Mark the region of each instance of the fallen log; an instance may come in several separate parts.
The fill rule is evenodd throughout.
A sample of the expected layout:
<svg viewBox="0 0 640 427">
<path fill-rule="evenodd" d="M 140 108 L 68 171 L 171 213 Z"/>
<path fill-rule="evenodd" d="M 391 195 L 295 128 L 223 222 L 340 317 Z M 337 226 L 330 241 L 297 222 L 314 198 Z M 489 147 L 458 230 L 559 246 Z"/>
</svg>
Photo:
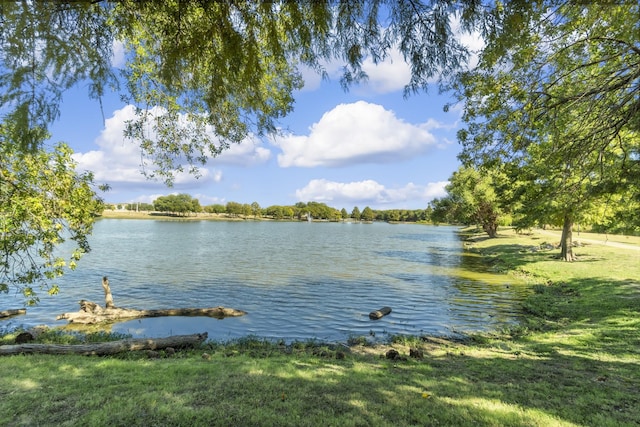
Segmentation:
<svg viewBox="0 0 640 427">
<path fill-rule="evenodd" d="M 56 320 L 67 319 L 69 323 L 92 324 L 128 320 L 137 318 L 152 317 L 177 316 L 199 316 L 212 317 L 220 319 L 227 317 L 238 317 L 246 314 L 245 311 L 220 306 L 211 308 L 183 308 L 142 310 L 126 308 L 110 307 L 104 308 L 95 302 L 80 300 L 80 309 L 78 312 L 64 313 L 56 317 Z"/>
<path fill-rule="evenodd" d="M 26 309 L 10 309 L 6 310 L 0 311 L 0 318 L 6 318 L 18 315 L 22 315 L 26 313 Z"/>
<path fill-rule="evenodd" d="M 200 334 L 170 336 L 165 338 L 148 338 L 128 339 L 109 342 L 85 344 L 70 344 L 66 345 L 58 344 L 35 344 L 29 343 L 13 345 L 6 345 L 0 346 L 0 355 L 31 354 L 69 354 L 92 355 L 111 355 L 128 351 L 153 350 L 159 350 L 167 348 L 178 348 L 191 347 L 199 344 L 208 338 L 208 334 L 205 332 Z"/>
<path fill-rule="evenodd" d="M 369 317 L 372 320 L 376 320 L 381 318 L 388 314 L 392 311 L 390 307 L 382 307 L 381 309 L 370 312 Z"/>
</svg>

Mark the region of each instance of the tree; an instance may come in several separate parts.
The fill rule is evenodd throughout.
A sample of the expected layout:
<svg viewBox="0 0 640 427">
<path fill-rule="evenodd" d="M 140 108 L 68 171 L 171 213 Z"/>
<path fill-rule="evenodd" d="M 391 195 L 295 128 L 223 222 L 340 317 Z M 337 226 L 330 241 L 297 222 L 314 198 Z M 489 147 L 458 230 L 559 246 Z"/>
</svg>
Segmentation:
<svg viewBox="0 0 640 427">
<path fill-rule="evenodd" d="M 351 217 L 356 221 L 360 221 L 361 215 L 361 213 L 358 207 L 356 205 L 351 212 Z"/>
<path fill-rule="evenodd" d="M 373 221 L 375 217 L 375 214 L 373 210 L 368 206 L 367 206 L 363 209 L 361 217 L 363 221 Z"/>
<path fill-rule="evenodd" d="M 518 217 L 515 224 L 519 229 L 538 224 L 549 224 L 561 226 L 563 230 L 561 241 L 561 259 L 568 261 L 576 260 L 572 250 L 573 224 L 585 221 L 598 215 L 603 216 L 607 214 L 607 210 L 619 210 L 623 205 L 626 210 L 630 207 L 623 194 L 632 197 L 629 191 L 623 191 L 619 170 L 621 158 L 619 151 L 614 149 L 598 154 L 599 159 L 593 159 L 594 153 L 572 158 L 563 158 L 556 148 L 559 144 L 550 139 L 528 147 L 510 173 L 513 178 L 510 182 L 515 183 L 514 199 L 515 212 Z M 601 166 L 593 170 L 589 165 L 597 161 Z"/>
<path fill-rule="evenodd" d="M 505 210 L 503 206 L 511 205 L 511 200 L 502 189 L 506 181 L 506 177 L 501 170 L 481 170 L 471 167 L 462 166 L 452 174 L 446 187 L 447 196 L 440 199 L 434 199 L 431 203 L 432 210 L 431 220 L 436 223 L 441 222 L 455 224 L 478 225 L 492 238 L 497 236 L 497 231 L 500 219 Z"/>
<path fill-rule="evenodd" d="M 560 217 L 563 227 L 561 257 L 570 261 L 574 259 L 571 249 L 572 224 L 608 195 L 629 190 L 640 175 L 640 90 L 638 68 L 640 57 L 640 37 L 635 20 L 627 18 L 638 15 L 640 6 L 635 2 L 580 4 L 566 1 L 550 9 L 545 4 L 537 5 L 526 15 L 511 15 L 525 31 L 501 41 L 490 37 L 477 69 L 459 74 L 452 87 L 460 100 L 464 101 L 464 120 L 467 127 L 458 133 L 464 148 L 461 157 L 463 162 L 489 166 L 504 162 L 516 178 L 513 182 L 529 181 L 521 188 L 523 222 L 542 221 L 545 214 L 549 223 Z M 496 8 L 496 15 L 509 14 L 505 9 Z"/>
<path fill-rule="evenodd" d="M 3 127 L 0 131 L 0 253 L 0 292 L 7 293 L 12 289 L 22 294 L 29 305 L 39 302 L 38 288 L 54 295 L 58 290 L 55 280 L 64 273 L 66 268 L 75 269 L 77 261 L 90 250 L 87 238 L 93 227 L 94 217 L 104 209 L 92 188 L 92 175 L 88 173 L 78 174 L 71 156 L 72 152 L 65 144 L 58 144 L 52 152 L 37 151 L 33 153 L 19 151 L 19 144 L 9 139 L 16 134 Z M 67 240 L 73 241 L 75 247 L 70 248 L 67 259 L 55 248 Z"/>
<path fill-rule="evenodd" d="M 254 217 L 257 217 L 261 215 L 261 210 L 260 206 L 257 201 L 256 203 L 254 200 L 251 205 L 251 210 Z"/>
<path fill-rule="evenodd" d="M 289 218 L 293 218 L 294 216 L 294 212 L 293 208 L 289 206 L 285 206 L 284 208 L 283 206 L 282 212 L 283 216 Z"/>
<path fill-rule="evenodd" d="M 145 203 L 131 203 L 126 206 L 127 211 L 128 210 L 135 211 L 150 211 L 154 209 L 154 208 L 153 204 Z"/>
<path fill-rule="evenodd" d="M 198 200 L 193 198 L 187 194 L 179 194 L 175 195 L 159 196 L 154 202 L 154 208 L 156 211 L 173 213 L 183 215 L 190 213 L 202 212 L 202 209 Z"/>
<path fill-rule="evenodd" d="M 342 208 L 340 212 L 341 214 L 341 219 L 343 220 L 347 220 L 345 219 L 349 218 L 349 215 L 346 209 L 344 208 Z"/>
<path fill-rule="evenodd" d="M 226 212 L 226 208 L 224 205 L 220 204 L 212 204 L 214 205 L 209 205 L 204 207 L 205 212 L 212 213 L 220 214 Z"/>
<path fill-rule="evenodd" d="M 401 215 L 400 210 L 395 209 L 387 212 L 386 219 L 387 221 L 396 222 L 400 221 L 401 217 Z"/>
<path fill-rule="evenodd" d="M 240 203 L 231 201 L 226 204 L 226 213 L 229 215 L 234 216 L 238 216 L 242 214 L 243 212 L 243 205 Z"/>
<path fill-rule="evenodd" d="M 271 217 L 275 219 L 281 219 L 285 217 L 286 216 L 290 216 L 288 215 L 290 212 L 293 217 L 293 213 L 292 209 L 291 212 L 287 211 L 288 208 L 286 207 L 281 206 L 277 205 L 268 206 L 265 210 L 266 215 Z"/>
</svg>

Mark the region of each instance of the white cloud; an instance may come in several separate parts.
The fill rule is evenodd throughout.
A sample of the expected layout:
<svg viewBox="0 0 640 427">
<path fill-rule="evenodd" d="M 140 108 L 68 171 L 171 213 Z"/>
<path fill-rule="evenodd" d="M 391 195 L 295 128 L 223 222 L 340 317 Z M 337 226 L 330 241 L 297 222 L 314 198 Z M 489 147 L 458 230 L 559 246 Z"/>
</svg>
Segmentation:
<svg viewBox="0 0 640 427">
<path fill-rule="evenodd" d="M 322 76 L 314 70 L 306 66 L 302 65 L 298 67 L 298 70 L 301 74 L 304 81 L 304 85 L 301 91 L 312 91 L 317 90 L 320 86 L 322 82 Z"/>
<path fill-rule="evenodd" d="M 150 161 L 143 159 L 138 143 L 124 138 L 125 121 L 135 118 L 135 111 L 133 106 L 129 105 L 115 111 L 112 116 L 105 120 L 105 126 L 96 140 L 97 150 L 74 154 L 74 158 L 78 163 L 78 169 L 92 171 L 96 181 L 109 183 L 112 187 L 116 184 L 141 186 L 155 188 L 163 187 L 163 183 L 148 180 L 142 173 L 144 164 L 151 165 Z M 271 152 L 262 146 L 260 141 L 254 138 L 250 138 L 242 143 L 233 145 L 225 152 L 210 162 L 216 165 L 229 164 L 248 166 L 265 162 L 270 158 Z M 198 171 L 200 175 L 199 179 L 187 172 L 180 172 L 175 174 L 175 186 L 200 185 L 209 182 L 220 182 L 223 176 L 221 171 L 210 167 L 200 167 Z M 151 109 L 152 115 L 156 109 Z"/>
<path fill-rule="evenodd" d="M 217 157 L 213 160 L 217 164 L 231 164 L 239 166 L 250 166 L 267 162 L 271 157 L 272 152 L 268 149 L 262 146 L 262 142 L 259 139 L 252 135 L 241 143 L 232 145 Z"/>
<path fill-rule="evenodd" d="M 405 85 L 409 83 L 411 76 L 411 70 L 409 64 L 407 64 L 402 55 L 397 49 L 392 49 L 386 59 L 376 65 L 370 57 L 365 58 L 362 64 L 363 71 L 368 75 L 368 79 L 353 87 L 354 91 L 363 95 L 382 94 L 403 90 Z M 320 86 L 322 81 L 322 76 L 314 70 L 306 66 L 300 66 L 298 69 L 302 76 L 305 83 L 302 91 L 309 91 L 317 90 Z M 335 61 L 327 62 L 326 61 L 321 64 L 324 68 L 328 78 L 333 81 L 339 81 L 342 75 L 345 64 L 344 62 Z"/>
<path fill-rule="evenodd" d="M 411 76 L 411 70 L 410 66 L 404 59 L 401 53 L 396 49 L 392 49 L 388 57 L 382 63 L 374 64 L 370 57 L 363 62 L 363 69 L 369 77 L 361 86 L 367 90 L 380 94 L 388 93 L 403 90 L 406 85 L 410 82 Z"/>
<path fill-rule="evenodd" d="M 306 202 L 311 201 L 350 206 L 355 205 L 369 205 L 373 207 L 381 207 L 395 205 L 409 204 L 413 205 L 421 203 L 425 206 L 432 199 L 446 195 L 445 186 L 449 183 L 445 181 L 437 182 L 422 185 L 411 183 L 399 188 L 387 188 L 383 185 L 373 180 L 345 183 L 330 181 L 323 179 L 316 179 L 310 181 L 306 186 L 296 191 L 295 195 L 298 200 Z"/>
<path fill-rule="evenodd" d="M 459 42 L 469 50 L 470 54 L 467 64 L 467 69 L 471 69 L 475 68 L 479 61 L 479 55 L 485 46 L 485 42 L 481 35 L 478 31 L 468 32 L 464 32 L 461 27 L 459 16 L 451 16 L 450 23 L 453 32 L 457 37 Z"/>
<path fill-rule="evenodd" d="M 125 50 L 124 43 L 118 40 L 114 40 L 112 44 L 112 52 L 111 63 L 112 67 L 119 68 L 123 68 L 125 64 Z"/>
<path fill-rule="evenodd" d="M 379 105 L 359 101 L 351 104 L 341 104 L 323 115 L 319 122 L 312 125 L 308 136 L 288 135 L 274 138 L 274 144 L 283 151 L 278 156 L 278 164 L 282 167 L 296 166 L 301 167 L 311 167 L 324 166 L 335 167 L 366 163 L 391 163 L 408 159 L 423 153 L 436 144 L 436 138 L 427 130 L 433 124 L 414 125 L 397 118 L 395 114 Z"/>
</svg>

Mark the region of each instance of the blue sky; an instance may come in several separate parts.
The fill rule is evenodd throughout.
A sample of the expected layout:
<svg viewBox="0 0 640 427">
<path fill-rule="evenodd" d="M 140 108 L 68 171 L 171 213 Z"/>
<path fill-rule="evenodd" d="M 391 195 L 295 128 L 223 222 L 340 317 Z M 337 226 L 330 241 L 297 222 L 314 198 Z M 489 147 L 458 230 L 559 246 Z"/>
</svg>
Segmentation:
<svg viewBox="0 0 640 427">
<path fill-rule="evenodd" d="M 424 209 L 432 198 L 443 196 L 447 180 L 458 167 L 456 133 L 460 126 L 460 112 L 456 109 L 444 114 L 443 106 L 450 98 L 439 94 L 435 84 L 428 92 L 403 98 L 403 87 L 409 80 L 409 68 L 399 55 L 392 55 L 391 59 L 377 66 L 365 62 L 369 80 L 344 92 L 339 83 L 340 64 L 326 64 L 329 80 L 321 80 L 319 76 L 303 69 L 306 87 L 295 93 L 294 111 L 279 122 L 284 132 L 278 137 L 250 138 L 207 163 L 200 179 L 184 174 L 177 177 L 174 187 L 168 188 L 161 182 L 147 180 L 140 172 L 140 153 L 137 146 L 123 137 L 123 122 L 132 116 L 132 107 L 121 103 L 119 93 L 108 94 L 102 101 L 102 112 L 98 101 L 88 99 L 86 86 L 75 88 L 64 95 L 60 119 L 51 128 L 53 142 L 64 141 L 73 148 L 80 170 L 93 170 L 97 184 L 108 183 L 112 190 L 100 195 L 109 203 L 151 202 L 158 196 L 185 192 L 200 200 L 201 205 L 257 202 L 263 207 L 315 201 L 350 212 L 354 206 L 378 209 Z M 122 53 L 116 47 L 113 62 L 115 67 L 122 65 Z"/>
</svg>

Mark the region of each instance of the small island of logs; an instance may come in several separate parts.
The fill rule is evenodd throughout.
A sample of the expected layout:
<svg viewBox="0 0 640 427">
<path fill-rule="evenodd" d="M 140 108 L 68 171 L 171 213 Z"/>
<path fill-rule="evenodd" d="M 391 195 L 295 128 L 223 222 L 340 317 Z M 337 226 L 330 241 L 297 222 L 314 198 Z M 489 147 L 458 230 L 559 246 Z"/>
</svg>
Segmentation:
<svg viewBox="0 0 640 427">
<path fill-rule="evenodd" d="M 161 309 L 151 309 L 143 310 L 128 308 L 108 307 L 104 308 L 95 302 L 80 300 L 80 308 L 79 312 L 64 313 L 56 317 L 56 320 L 67 319 L 69 323 L 82 324 L 94 324 L 127 320 L 138 318 L 172 316 L 201 316 L 212 317 L 220 319 L 227 317 L 236 317 L 246 315 L 245 311 L 220 306 L 211 308 L 183 308 Z"/>
<path fill-rule="evenodd" d="M 56 317 L 56 320 L 67 319 L 69 323 L 82 324 L 96 324 L 110 322 L 129 320 L 138 318 L 172 316 L 188 316 L 192 317 L 197 316 L 212 317 L 220 319 L 228 317 L 236 317 L 248 314 L 244 311 L 220 306 L 209 308 L 181 308 L 159 309 L 150 309 L 142 310 L 130 308 L 120 308 L 115 306 L 109 285 L 108 277 L 103 277 L 102 284 L 105 294 L 105 307 L 101 306 L 97 303 L 85 300 L 80 301 L 80 309 L 78 312 L 64 313 Z"/>
</svg>

